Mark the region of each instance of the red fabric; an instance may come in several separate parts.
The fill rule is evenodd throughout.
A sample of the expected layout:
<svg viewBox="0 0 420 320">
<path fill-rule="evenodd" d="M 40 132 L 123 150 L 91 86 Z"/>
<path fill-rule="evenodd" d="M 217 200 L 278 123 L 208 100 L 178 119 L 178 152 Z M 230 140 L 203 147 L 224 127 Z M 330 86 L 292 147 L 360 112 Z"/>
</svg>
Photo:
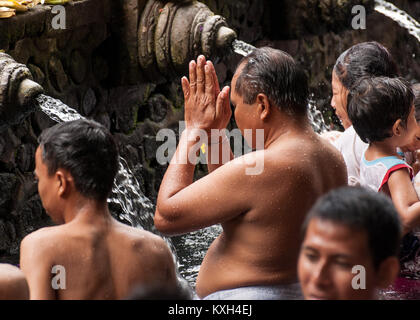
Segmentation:
<svg viewBox="0 0 420 320">
<path fill-rule="evenodd" d="M 378 191 L 380 191 L 385 184 L 386 184 L 389 179 L 390 174 L 393 172 L 403 168 L 407 168 L 409 170 L 410 178 L 411 179 L 413 179 L 413 170 L 409 165 L 403 164 L 398 164 L 388 170 L 381 183 L 380 187 Z"/>
</svg>

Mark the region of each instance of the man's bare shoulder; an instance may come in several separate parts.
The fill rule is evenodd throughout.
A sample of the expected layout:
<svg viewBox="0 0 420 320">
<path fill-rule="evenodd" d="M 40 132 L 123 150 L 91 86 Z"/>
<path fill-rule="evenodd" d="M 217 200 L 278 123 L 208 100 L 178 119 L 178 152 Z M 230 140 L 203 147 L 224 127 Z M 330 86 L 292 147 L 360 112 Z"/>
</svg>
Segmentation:
<svg viewBox="0 0 420 320">
<path fill-rule="evenodd" d="M 167 243 L 159 236 L 148 231 L 141 229 L 132 227 L 116 221 L 115 230 L 131 244 L 131 248 L 135 250 L 153 252 L 157 253 L 162 252 L 162 249 L 169 250 Z"/>
<path fill-rule="evenodd" d="M 0 264 L 0 300 L 9 299 L 29 299 L 29 288 L 25 276 L 22 271 L 18 268 L 12 265 L 8 264 Z"/>
</svg>

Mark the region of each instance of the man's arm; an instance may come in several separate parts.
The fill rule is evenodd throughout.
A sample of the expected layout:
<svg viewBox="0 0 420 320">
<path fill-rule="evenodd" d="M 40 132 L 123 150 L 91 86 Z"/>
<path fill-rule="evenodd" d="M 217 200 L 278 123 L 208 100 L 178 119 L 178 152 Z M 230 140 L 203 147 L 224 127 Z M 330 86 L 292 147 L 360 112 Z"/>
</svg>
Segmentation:
<svg viewBox="0 0 420 320">
<path fill-rule="evenodd" d="M 20 250 L 20 265 L 21 269 L 25 275 L 29 286 L 31 300 L 52 300 L 56 299 L 55 293 L 52 287 L 51 280 L 51 266 L 49 262 L 49 256 L 48 256 L 41 240 L 33 233 L 27 236 L 22 240 Z"/>
<path fill-rule="evenodd" d="M 420 225 L 420 204 L 419 199 L 410 178 L 408 171 L 403 168 L 392 173 L 391 174 L 387 183 L 391 196 L 393 202 L 400 216 L 403 228 L 403 234 L 407 233 L 415 227 Z"/>
<path fill-rule="evenodd" d="M 231 115 L 230 107 L 226 103 L 228 99 L 228 87 L 224 88 L 216 97 L 214 74 L 211 64 L 206 63 L 204 57 L 200 56 L 196 66 L 195 62 L 190 62 L 190 82 L 184 76 L 182 80 L 185 102 L 185 115 L 186 129 L 181 135 L 179 144 L 162 181 L 159 192 L 155 217 L 155 224 L 160 231 L 169 234 L 184 233 L 231 219 L 249 209 L 248 201 L 250 197 L 246 196 L 238 190 L 244 189 L 246 182 L 243 178 L 245 174 L 245 164 L 244 159 L 239 159 L 220 166 L 207 176 L 193 183 L 194 172 L 196 157 L 195 152 L 200 133 L 211 134 L 211 129 L 224 129 Z M 256 155 L 247 155 L 248 158 Z"/>
<path fill-rule="evenodd" d="M 249 186 L 250 178 L 246 179 L 247 162 L 244 158 L 256 157 L 256 154 L 247 154 L 231 161 L 193 183 L 193 173 L 194 167 L 190 165 L 178 165 L 171 163 L 166 172 L 160 188 L 157 203 L 157 209 L 155 213 L 155 225 L 162 232 L 166 234 L 180 234 L 193 231 L 205 227 L 230 220 L 243 213 L 250 211 L 252 207 L 252 199 L 255 195 L 253 190 L 259 177 L 254 177 L 253 186 Z"/>
</svg>

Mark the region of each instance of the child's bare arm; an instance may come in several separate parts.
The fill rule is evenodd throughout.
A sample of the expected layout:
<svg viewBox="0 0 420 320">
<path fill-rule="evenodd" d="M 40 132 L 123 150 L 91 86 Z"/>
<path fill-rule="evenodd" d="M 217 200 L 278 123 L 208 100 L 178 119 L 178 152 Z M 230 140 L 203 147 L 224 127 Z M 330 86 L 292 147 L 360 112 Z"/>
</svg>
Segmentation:
<svg viewBox="0 0 420 320">
<path fill-rule="evenodd" d="M 392 173 L 387 183 L 392 200 L 400 216 L 403 228 L 403 233 L 406 234 L 415 227 L 420 225 L 420 202 L 409 175 L 408 171 L 403 168 Z"/>
</svg>

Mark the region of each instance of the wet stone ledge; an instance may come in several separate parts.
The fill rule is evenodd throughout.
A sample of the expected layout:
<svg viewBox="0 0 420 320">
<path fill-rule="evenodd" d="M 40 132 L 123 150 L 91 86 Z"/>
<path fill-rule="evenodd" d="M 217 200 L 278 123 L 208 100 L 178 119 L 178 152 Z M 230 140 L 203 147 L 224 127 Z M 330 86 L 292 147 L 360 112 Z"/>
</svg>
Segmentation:
<svg viewBox="0 0 420 320">
<path fill-rule="evenodd" d="M 22 39 L 41 36 L 53 36 L 65 30 L 56 30 L 52 28 L 52 19 L 56 16 L 51 12 L 53 5 L 38 5 L 24 13 L 19 13 L 14 17 L 6 19 L 0 19 L 0 50 L 8 50 L 18 41 Z M 101 22 L 109 22 L 111 18 L 111 4 L 110 0 L 82 0 L 70 3 L 65 5 L 66 11 L 66 30 L 76 29 L 91 24 Z"/>
</svg>

